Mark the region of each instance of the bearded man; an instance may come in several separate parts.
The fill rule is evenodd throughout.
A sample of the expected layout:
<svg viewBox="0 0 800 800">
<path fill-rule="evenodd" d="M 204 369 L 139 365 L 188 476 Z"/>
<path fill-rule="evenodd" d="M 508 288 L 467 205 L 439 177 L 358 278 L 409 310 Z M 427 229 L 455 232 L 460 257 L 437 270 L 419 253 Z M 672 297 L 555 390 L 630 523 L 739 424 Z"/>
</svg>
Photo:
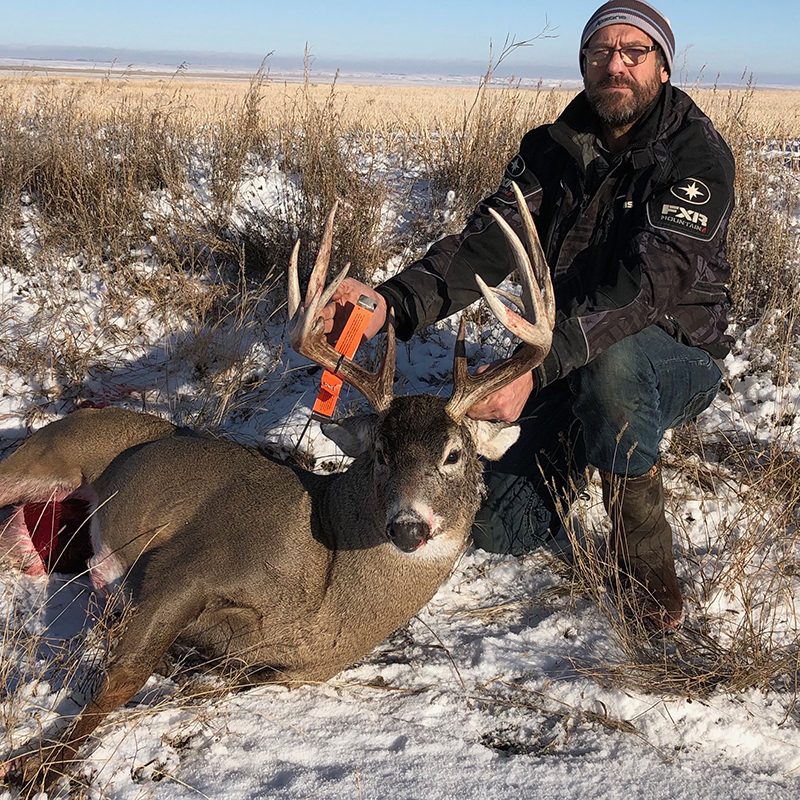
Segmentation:
<svg viewBox="0 0 800 800">
<path fill-rule="evenodd" d="M 517 182 L 532 213 L 553 278 L 557 312 L 552 348 L 542 365 L 470 409 L 473 418 L 520 421 L 523 433 L 504 458 L 486 468 L 487 496 L 474 528 L 474 544 L 490 551 L 520 553 L 541 543 L 558 525 L 556 503 L 588 463 L 600 471 L 604 503 L 612 523 L 611 550 L 632 588 L 645 598 L 641 610 L 646 620 L 666 630 L 683 620 L 683 602 L 675 568 L 671 528 L 666 518 L 659 449 L 665 431 L 692 419 L 710 404 L 722 382 L 717 360 L 728 353 L 726 230 L 733 203 L 734 162 L 728 146 L 688 95 L 669 83 L 676 43 L 668 19 L 643 0 L 609 0 L 592 15 L 581 36 L 579 57 L 585 87 L 554 123 L 527 132 L 496 193 L 478 205 L 461 233 L 439 241 L 418 261 L 374 290 L 347 279 L 322 315 L 334 340 L 351 303 L 366 293 L 379 303 L 368 336 L 384 325 L 388 306 L 393 308 L 398 337 L 406 340 L 416 331 L 469 305 L 480 296 L 474 274 L 495 286 L 513 270 L 505 239 L 488 211 L 493 207 L 519 232 L 521 228 L 510 183 Z"/>
</svg>

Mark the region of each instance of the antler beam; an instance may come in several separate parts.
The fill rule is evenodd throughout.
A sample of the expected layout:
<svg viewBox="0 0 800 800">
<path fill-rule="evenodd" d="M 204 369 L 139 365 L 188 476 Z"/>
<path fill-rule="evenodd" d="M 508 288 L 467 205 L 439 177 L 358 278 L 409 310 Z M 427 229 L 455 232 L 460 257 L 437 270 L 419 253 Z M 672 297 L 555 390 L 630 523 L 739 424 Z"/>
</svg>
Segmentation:
<svg viewBox="0 0 800 800">
<path fill-rule="evenodd" d="M 453 393 L 447 407 L 449 415 L 457 420 L 461 419 L 471 407 L 542 363 L 550 349 L 555 318 L 554 294 L 549 270 L 533 220 L 524 198 L 516 183 L 511 182 L 520 213 L 525 240 L 524 244 L 508 224 L 494 209 L 489 209 L 507 239 L 515 266 L 520 275 L 522 287 L 522 298 L 516 298 L 501 290 L 491 288 L 476 274 L 476 282 L 490 308 L 504 327 L 523 341 L 523 346 L 509 358 L 492 366 L 478 375 L 470 375 L 467 369 L 464 339 L 465 325 L 462 319 L 456 344 L 453 373 L 454 377 Z M 500 302 L 499 297 L 510 299 L 523 314 L 518 314 Z"/>
<path fill-rule="evenodd" d="M 389 407 L 393 395 L 392 388 L 395 368 L 396 344 L 393 324 L 387 327 L 386 349 L 379 369 L 375 372 L 368 371 L 336 351 L 326 340 L 320 312 L 330 301 L 349 270 L 349 262 L 325 289 L 325 281 L 329 264 L 332 243 L 333 223 L 338 203 L 335 203 L 327 218 L 321 244 L 307 289 L 304 304 L 301 308 L 298 268 L 299 239 L 295 244 L 290 260 L 288 271 L 288 298 L 289 314 L 293 321 L 289 336 L 291 345 L 294 350 L 339 376 L 362 393 L 376 411 L 382 411 Z"/>
</svg>

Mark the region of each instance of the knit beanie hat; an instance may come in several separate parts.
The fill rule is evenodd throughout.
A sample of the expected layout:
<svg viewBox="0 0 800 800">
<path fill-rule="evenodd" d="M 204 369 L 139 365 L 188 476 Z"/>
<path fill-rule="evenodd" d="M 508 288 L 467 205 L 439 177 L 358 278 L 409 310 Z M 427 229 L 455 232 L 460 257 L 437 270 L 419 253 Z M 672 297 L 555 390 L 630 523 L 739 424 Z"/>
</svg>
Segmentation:
<svg viewBox="0 0 800 800">
<path fill-rule="evenodd" d="M 665 57 L 668 73 L 672 73 L 675 44 L 674 36 L 669 20 L 651 5 L 643 0 L 609 0 L 594 13 L 587 23 L 582 33 L 580 47 L 580 64 L 583 73 L 583 48 L 594 33 L 604 27 L 616 24 L 624 24 L 633 25 L 648 34 L 661 49 Z"/>
</svg>

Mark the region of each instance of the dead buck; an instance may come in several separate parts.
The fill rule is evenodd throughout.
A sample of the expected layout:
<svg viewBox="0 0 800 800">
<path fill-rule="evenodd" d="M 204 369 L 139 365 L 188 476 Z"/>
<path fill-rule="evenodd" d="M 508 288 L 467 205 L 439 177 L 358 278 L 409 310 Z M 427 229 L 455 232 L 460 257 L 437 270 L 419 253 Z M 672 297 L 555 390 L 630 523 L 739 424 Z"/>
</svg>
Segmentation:
<svg viewBox="0 0 800 800">
<path fill-rule="evenodd" d="M 236 443 L 179 430 L 154 416 L 117 409 L 80 410 L 38 431 L 0 466 L 0 505 L 18 505 L 3 539 L 29 570 L 35 556 L 21 504 L 78 496 L 91 505 L 90 532 L 94 554 L 89 566 L 93 584 L 103 589 L 120 580 L 134 610 L 112 651 L 101 688 L 64 735 L 8 761 L 4 772 L 33 786 L 47 786 L 67 769 L 77 750 L 109 713 L 135 696 L 176 639 L 198 649 L 211 660 L 245 676 L 246 682 L 273 681 L 289 683 L 325 681 L 356 661 L 419 611 L 447 577 L 466 545 L 483 488 L 479 457 L 498 459 L 519 435 L 515 425 L 471 420 L 465 413 L 476 402 L 541 362 L 550 347 L 554 314 L 552 287 L 533 223 L 521 195 L 517 192 L 527 248 L 498 215 L 523 281 L 523 298 L 514 298 L 526 320 L 500 303 L 480 279 L 481 289 L 502 323 L 527 342 L 513 357 L 474 377 L 466 371 L 463 321 L 456 345 L 452 398 L 423 395 L 391 398 L 396 346 L 390 325 L 382 366 L 374 374 L 339 356 L 325 340 L 318 314 L 332 293 L 323 289 L 330 253 L 334 210 L 330 214 L 303 308 L 299 307 L 296 248 L 289 268 L 292 348 L 346 379 L 368 399 L 375 411 L 324 425 L 324 431 L 354 460 L 346 472 L 323 476 L 282 465 Z"/>
</svg>

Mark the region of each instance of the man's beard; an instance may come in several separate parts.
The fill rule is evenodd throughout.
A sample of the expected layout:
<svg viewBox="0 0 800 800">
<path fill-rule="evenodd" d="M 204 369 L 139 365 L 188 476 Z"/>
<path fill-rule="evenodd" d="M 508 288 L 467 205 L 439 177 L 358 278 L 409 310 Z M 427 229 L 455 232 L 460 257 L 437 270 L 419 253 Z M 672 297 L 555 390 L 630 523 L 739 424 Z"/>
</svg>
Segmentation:
<svg viewBox="0 0 800 800">
<path fill-rule="evenodd" d="M 623 76 L 607 75 L 592 84 L 585 83 L 586 96 L 591 107 L 601 120 L 612 128 L 621 128 L 638 120 L 645 112 L 658 95 L 661 87 L 661 82 L 656 74 L 648 83 L 639 83 Z M 606 93 L 601 90 L 612 86 L 625 86 L 631 88 L 631 94 Z"/>
</svg>

